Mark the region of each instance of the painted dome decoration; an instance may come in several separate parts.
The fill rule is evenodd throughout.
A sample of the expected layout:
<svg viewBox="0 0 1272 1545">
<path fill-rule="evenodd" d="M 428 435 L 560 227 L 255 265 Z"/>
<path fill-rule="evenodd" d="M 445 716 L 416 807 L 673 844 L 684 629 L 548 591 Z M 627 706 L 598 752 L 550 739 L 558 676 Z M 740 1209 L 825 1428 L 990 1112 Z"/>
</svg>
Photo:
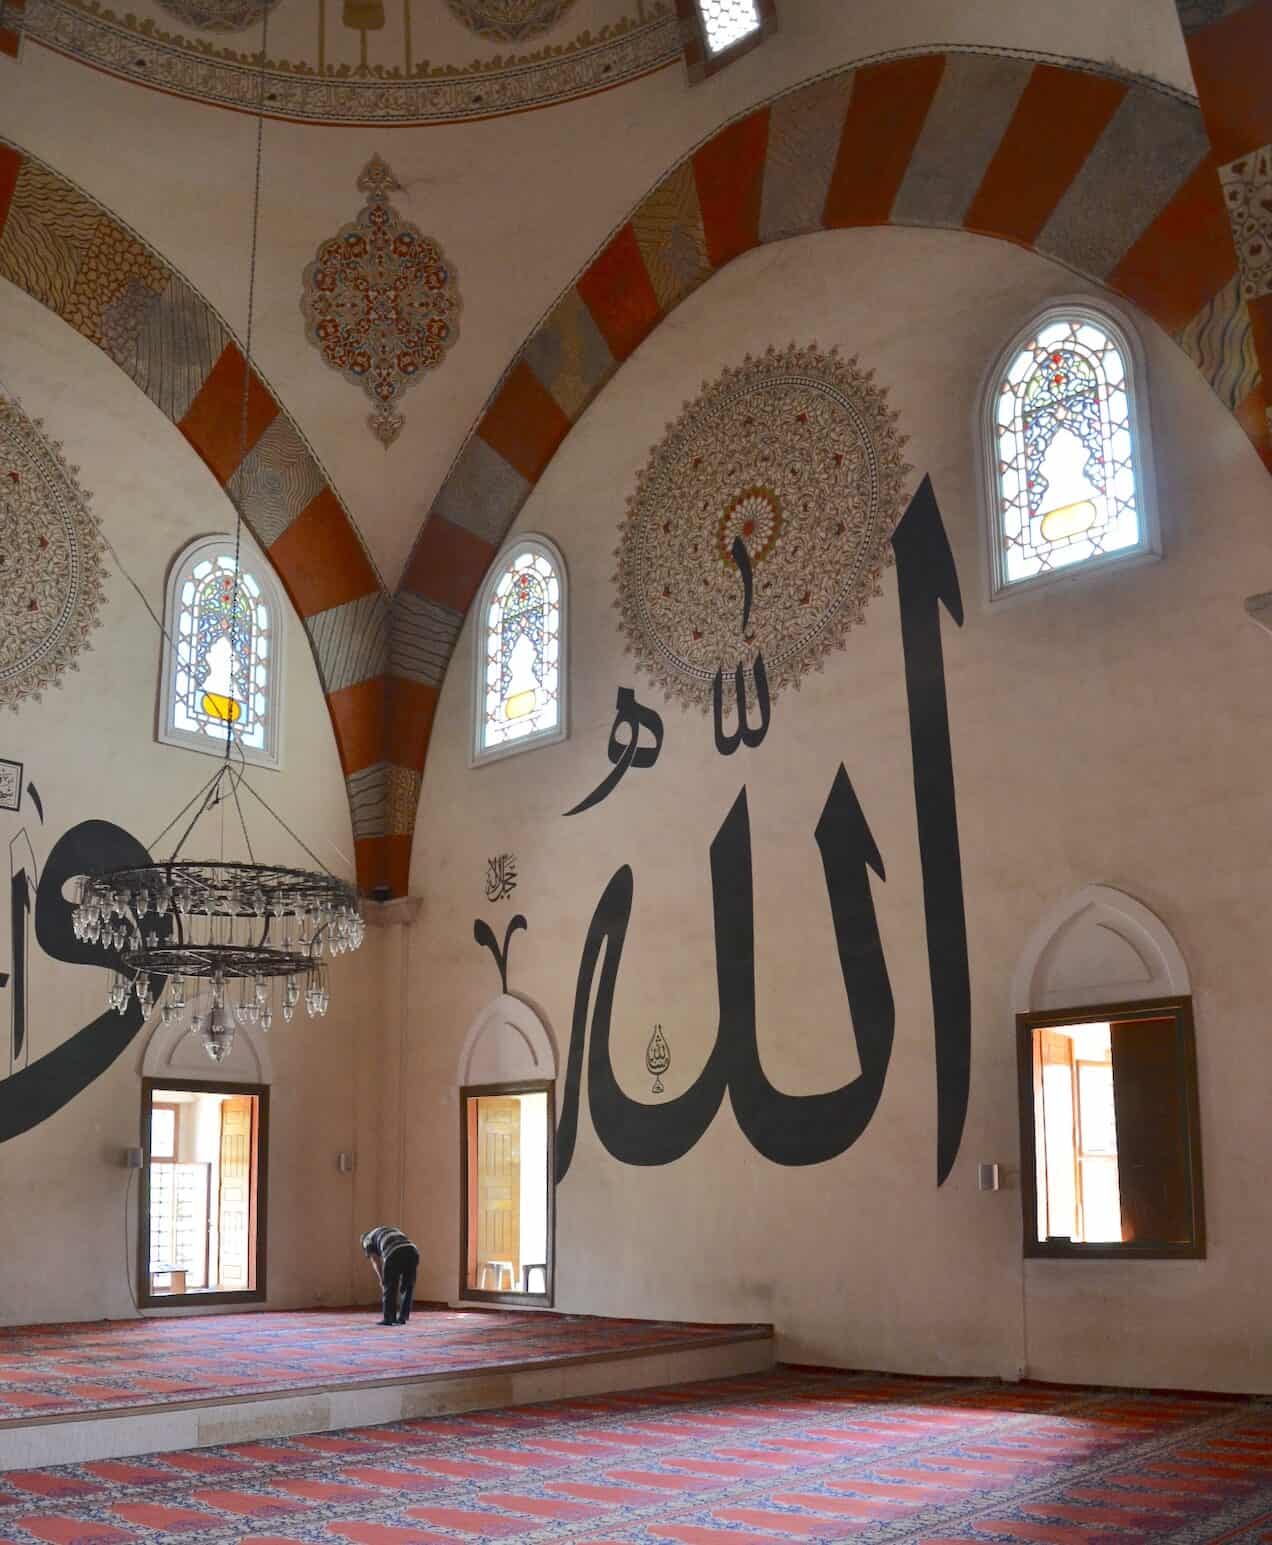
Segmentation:
<svg viewBox="0 0 1272 1545">
<path fill-rule="evenodd" d="M 882 568 L 891 561 L 890 536 L 903 511 L 907 474 L 896 416 L 869 372 L 831 352 L 792 345 L 726 370 L 681 412 L 640 474 L 622 527 L 615 578 L 622 630 L 638 664 L 670 697 L 708 710 L 715 676 L 763 654 L 771 692 L 795 685 L 845 642 L 879 588 Z M 753 601 L 744 629 L 744 581 L 733 551 L 739 539 L 745 546 L 753 579 Z"/>
<path fill-rule="evenodd" d="M 516 43 L 545 33 L 555 26 L 573 6 L 575 0 L 447 0 L 448 7 L 458 20 L 485 39 L 507 43 Z"/>
<path fill-rule="evenodd" d="M 39 699 L 44 689 L 59 685 L 65 670 L 73 668 L 99 618 L 103 597 L 102 541 L 88 506 L 89 497 L 61 455 L 61 446 L 42 437 L 39 422 L 29 419 L 16 401 L 0 397 L 0 529 L 6 534 L 0 548 L 0 706 L 16 710 L 25 698 Z"/>
<path fill-rule="evenodd" d="M 388 199 L 391 192 L 403 190 L 385 162 L 377 154 L 366 166 L 356 182 L 367 201 L 355 220 L 322 243 L 303 275 L 301 304 L 307 335 L 328 365 L 362 388 L 374 404 L 368 425 L 386 447 L 397 438 L 405 420 L 397 408 L 399 397 L 425 373 L 439 365 L 457 338 L 460 304 L 455 273 L 438 244 L 400 216 Z"/>
<path fill-rule="evenodd" d="M 197 31 L 216 33 L 238 32 L 259 24 L 264 13 L 277 5 L 278 0 L 158 0 L 159 4 L 181 23 Z"/>
</svg>

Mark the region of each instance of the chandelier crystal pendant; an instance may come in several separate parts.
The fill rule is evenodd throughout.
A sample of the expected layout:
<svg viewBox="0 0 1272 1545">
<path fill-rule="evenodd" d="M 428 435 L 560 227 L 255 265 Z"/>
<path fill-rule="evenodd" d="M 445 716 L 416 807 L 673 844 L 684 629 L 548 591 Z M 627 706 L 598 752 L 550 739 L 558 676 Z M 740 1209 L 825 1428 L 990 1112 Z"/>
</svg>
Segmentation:
<svg viewBox="0 0 1272 1545">
<path fill-rule="evenodd" d="M 320 1019 L 330 1003 L 327 959 L 359 948 L 365 932 L 356 887 L 331 873 L 246 780 L 244 758 L 234 727 L 238 703 L 249 691 L 245 662 L 232 650 L 228 692 L 204 700 L 222 704 L 226 749 L 218 769 L 147 849 L 151 852 L 193 807 L 195 811 L 169 859 L 80 877 L 73 915 L 75 938 L 114 952 L 116 958 L 107 992 L 107 1006 L 125 1014 L 133 994 L 145 1020 L 159 1002 L 161 1022 L 169 1026 L 183 1016 L 215 1064 L 232 1053 L 236 1028 L 248 1025 L 269 1032 L 277 1009 L 289 1024 L 303 998 L 306 1015 Z M 239 432 L 239 465 L 247 456 L 257 247 L 259 230 L 269 5 L 262 12 L 246 329 Z M 239 795 L 247 791 L 319 866 L 311 871 L 256 863 Z M 221 808 L 221 857 L 192 861 L 179 855 L 201 817 Z M 233 610 L 223 629 L 232 643 L 237 631 L 243 494 L 230 485 L 236 511 Z M 224 805 L 233 802 L 249 861 L 227 861 L 224 855 Z"/>
</svg>

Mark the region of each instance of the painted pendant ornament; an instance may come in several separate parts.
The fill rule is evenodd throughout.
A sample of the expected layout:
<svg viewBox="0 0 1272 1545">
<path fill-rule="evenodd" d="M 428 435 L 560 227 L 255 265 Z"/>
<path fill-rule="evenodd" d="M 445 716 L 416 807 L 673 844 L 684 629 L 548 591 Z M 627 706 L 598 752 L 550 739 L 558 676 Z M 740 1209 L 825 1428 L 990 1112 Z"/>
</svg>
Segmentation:
<svg viewBox="0 0 1272 1545">
<path fill-rule="evenodd" d="M 279 0 L 158 0 L 164 9 L 181 22 L 195 30 L 216 33 L 237 32 L 259 24 L 264 12 L 273 10 Z"/>
<path fill-rule="evenodd" d="M 879 593 L 882 569 L 892 561 L 889 539 L 903 511 L 908 466 L 901 455 L 905 441 L 883 390 L 857 362 L 817 348 L 791 346 L 725 370 L 671 424 L 640 474 L 622 526 L 615 579 L 621 629 L 637 663 L 670 697 L 708 712 L 717 671 L 731 678 L 740 661 L 749 668 L 762 652 L 771 695 L 794 685 L 843 645 L 871 598 Z M 753 602 L 743 629 L 744 580 L 733 550 L 738 539 L 745 545 L 753 579 Z"/>
<path fill-rule="evenodd" d="M 0 397 L 0 624 L 0 706 L 15 710 L 26 697 L 38 700 L 45 689 L 60 685 L 64 671 L 77 668 L 77 656 L 90 646 L 89 635 L 98 624 L 103 592 L 102 542 L 89 508 L 89 497 L 61 455 L 61 446 L 44 438 L 38 421 L 29 419 L 15 400 Z"/>
<path fill-rule="evenodd" d="M 303 274 L 301 306 L 309 341 L 320 350 L 327 364 L 364 389 L 375 407 L 367 422 L 385 447 L 395 441 L 405 421 L 397 408 L 399 397 L 425 373 L 438 367 L 457 338 L 460 303 L 454 271 L 438 244 L 397 213 L 388 195 L 402 188 L 383 159 L 374 155 L 357 180 L 367 202 L 357 218 L 323 243 Z"/>
<path fill-rule="evenodd" d="M 497 42 L 514 43 L 543 34 L 555 26 L 573 6 L 575 0 L 446 0 L 450 11 L 462 23 L 483 38 Z"/>
</svg>

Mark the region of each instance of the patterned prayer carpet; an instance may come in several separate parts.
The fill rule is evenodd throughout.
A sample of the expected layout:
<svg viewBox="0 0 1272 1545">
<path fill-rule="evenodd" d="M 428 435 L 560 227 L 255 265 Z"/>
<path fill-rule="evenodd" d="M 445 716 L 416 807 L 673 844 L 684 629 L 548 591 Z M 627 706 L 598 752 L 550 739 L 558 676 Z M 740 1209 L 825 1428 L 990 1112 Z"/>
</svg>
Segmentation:
<svg viewBox="0 0 1272 1545">
<path fill-rule="evenodd" d="M 0 1475 L 0 1545 L 128 1545 L 132 1541 L 255 1542 L 260 1545 L 436 1545 L 449 1541 L 573 1541 L 577 1545 L 779 1545 L 856 1537 L 937 1545 L 1048 1542 L 1102 1545 L 1147 1540 L 1190 1545 L 1272 1540 L 1272 1400 L 984 1384 L 786 1370 L 670 1389 L 414 1421 L 332 1434 Z"/>
<path fill-rule="evenodd" d="M 218 1315 L 177 1320 L 107 1321 L 0 1329 L 0 1422 L 304 1388 L 358 1385 L 486 1368 L 550 1365 L 594 1355 L 677 1350 L 710 1344 L 753 1327 L 719 1326 L 540 1313 L 417 1310 L 406 1327 L 380 1328 L 377 1310 L 346 1310 Z"/>
</svg>

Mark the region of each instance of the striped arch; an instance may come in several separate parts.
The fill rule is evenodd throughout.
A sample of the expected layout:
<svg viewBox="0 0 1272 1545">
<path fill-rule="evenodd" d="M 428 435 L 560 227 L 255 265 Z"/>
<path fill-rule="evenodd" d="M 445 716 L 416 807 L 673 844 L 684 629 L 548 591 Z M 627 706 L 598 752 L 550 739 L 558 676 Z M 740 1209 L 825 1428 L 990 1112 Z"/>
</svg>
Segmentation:
<svg viewBox="0 0 1272 1545">
<path fill-rule="evenodd" d="M 204 297 L 143 240 L 85 192 L 19 147 L 0 139 L 0 275 L 45 305 L 109 355 L 174 424 L 227 492 L 241 495 L 246 522 L 270 559 L 304 623 L 324 688 L 349 793 L 360 883 L 368 890 L 382 883 L 387 778 L 382 756 L 390 604 L 346 509 L 292 418 L 255 370 L 249 388 L 248 451 L 240 463 L 244 357 L 227 324 Z"/>
<path fill-rule="evenodd" d="M 394 600 L 390 668 L 394 700 L 410 710 L 387 724 L 386 754 L 403 783 L 422 774 L 435 700 L 464 616 L 502 539 L 573 424 L 626 359 L 672 309 L 724 264 L 757 245 L 824 229 L 892 224 L 956 229 L 994 236 L 1037 251 L 1133 301 L 1176 338 L 1272 465 L 1262 389 L 1214 157 L 1197 106 L 1177 92 L 1101 70 L 984 51 L 952 51 L 879 59 L 805 85 L 727 125 L 669 171 L 604 246 L 518 352 L 435 499 Z M 392 856 L 392 884 L 404 892 L 409 868 L 409 834 Z"/>
</svg>

